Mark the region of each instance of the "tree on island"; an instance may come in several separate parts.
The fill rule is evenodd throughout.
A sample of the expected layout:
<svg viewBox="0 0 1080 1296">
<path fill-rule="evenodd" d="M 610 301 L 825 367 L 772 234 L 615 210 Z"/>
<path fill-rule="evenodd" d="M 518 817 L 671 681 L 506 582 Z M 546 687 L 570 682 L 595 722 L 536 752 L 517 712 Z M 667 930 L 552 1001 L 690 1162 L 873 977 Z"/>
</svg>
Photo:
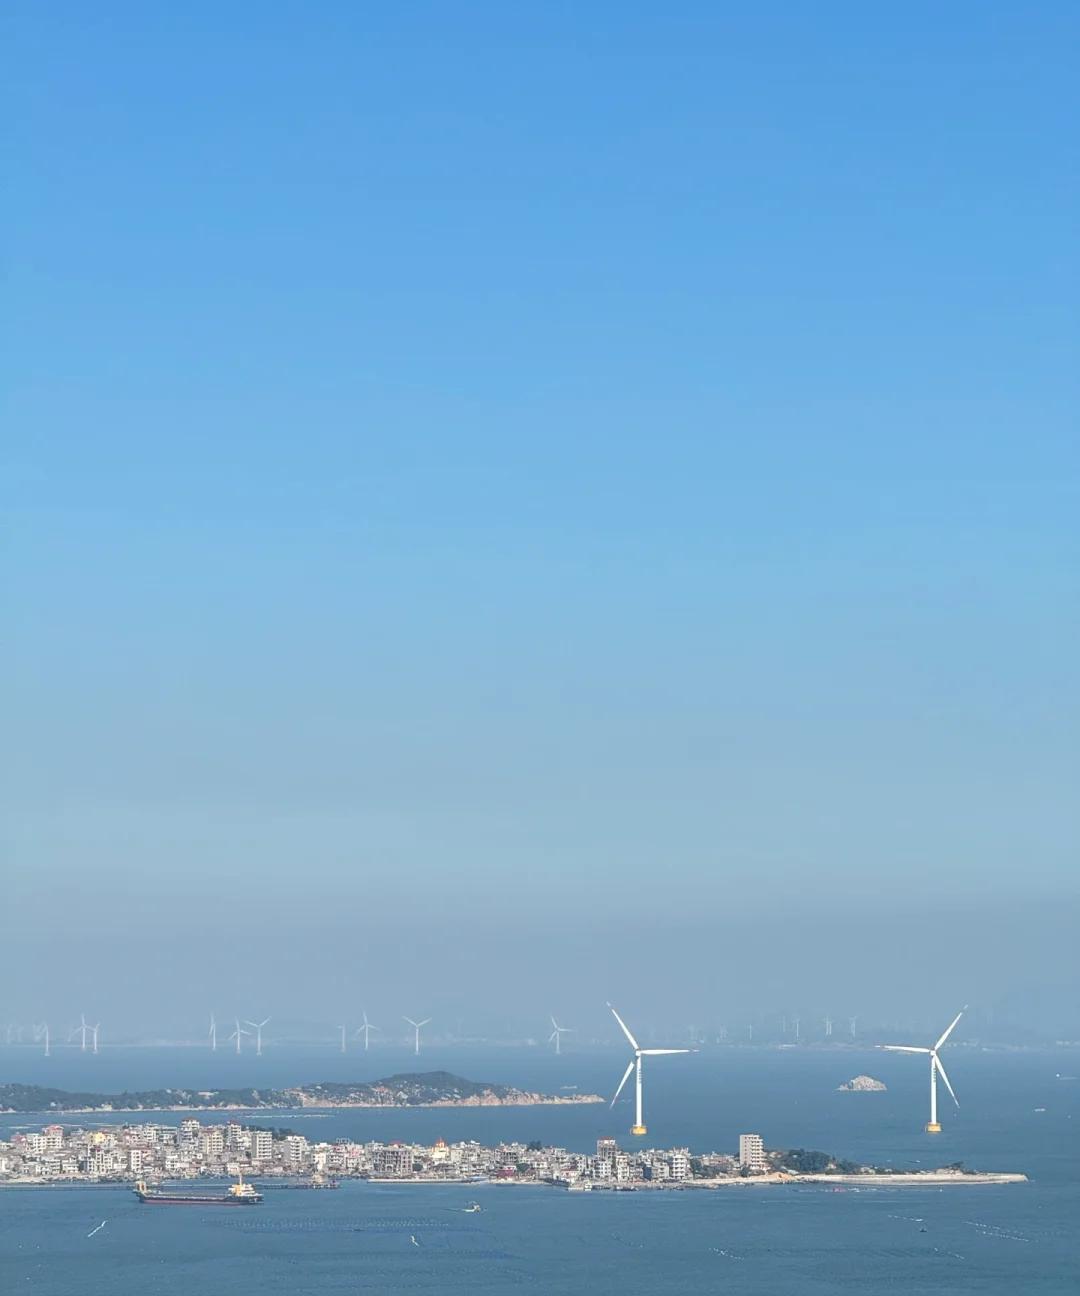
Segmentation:
<svg viewBox="0 0 1080 1296">
<path fill-rule="evenodd" d="M 861 1168 L 858 1164 L 849 1160 L 837 1158 L 821 1151 L 796 1148 L 781 1153 L 779 1159 L 780 1168 L 802 1174 L 857 1174 Z"/>
</svg>

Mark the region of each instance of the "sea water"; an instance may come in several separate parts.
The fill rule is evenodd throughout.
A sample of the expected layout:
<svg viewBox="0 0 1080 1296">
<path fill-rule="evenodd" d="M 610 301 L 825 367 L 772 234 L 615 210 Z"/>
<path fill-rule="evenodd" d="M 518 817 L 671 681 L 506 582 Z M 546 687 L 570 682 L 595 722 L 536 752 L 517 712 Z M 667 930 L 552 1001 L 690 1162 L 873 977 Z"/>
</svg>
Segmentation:
<svg viewBox="0 0 1080 1296">
<path fill-rule="evenodd" d="M 345 1182 L 338 1192 L 277 1192 L 255 1209 L 144 1207 L 126 1189 L 90 1187 L 0 1189 L 0 1291 L 85 1294 L 134 1289 L 171 1294 L 227 1289 L 239 1296 L 278 1292 L 509 1292 L 524 1287 L 550 1293 L 713 1290 L 730 1284 L 749 1294 L 853 1291 L 867 1293 L 1070 1293 L 1080 1292 L 1080 1080 L 1080 1057 L 1065 1050 L 1000 1054 L 954 1049 L 946 1061 L 963 1106 L 943 1108 L 944 1134 L 925 1136 L 926 1079 L 920 1059 L 852 1050 L 726 1049 L 656 1060 L 647 1077 L 647 1145 L 733 1151 L 740 1132 L 761 1132 L 770 1146 L 810 1146 L 862 1161 L 914 1169 L 961 1160 L 973 1168 L 1026 1172 L 1027 1185 L 929 1188 L 732 1187 L 714 1191 L 570 1194 L 554 1188 L 515 1185 L 421 1186 Z M 337 1078 L 368 1079 L 397 1070 L 444 1068 L 475 1078 L 558 1092 L 611 1090 L 624 1065 L 618 1050 L 569 1050 L 559 1058 L 528 1050 L 433 1049 L 420 1059 L 387 1049 L 342 1057 L 325 1051 L 269 1049 L 263 1058 L 198 1054 L 193 1050 L 106 1050 L 95 1058 L 67 1051 L 48 1061 L 18 1049 L 0 1049 L 0 1078 L 89 1090 L 184 1085 L 272 1085 Z M 607 1133 L 631 1147 L 629 1104 L 587 1106 L 263 1113 L 262 1121 L 294 1128 L 312 1139 L 533 1139 L 585 1150 Z M 890 1086 L 885 1094 L 838 1094 L 835 1086 L 860 1071 L 876 1075 Z M 41 1124 L 44 1117 L 0 1117 L 0 1132 Z M 124 1117 L 66 1117 L 71 1123 L 114 1123 Z M 482 1204 L 480 1214 L 463 1211 L 470 1199 Z"/>
</svg>

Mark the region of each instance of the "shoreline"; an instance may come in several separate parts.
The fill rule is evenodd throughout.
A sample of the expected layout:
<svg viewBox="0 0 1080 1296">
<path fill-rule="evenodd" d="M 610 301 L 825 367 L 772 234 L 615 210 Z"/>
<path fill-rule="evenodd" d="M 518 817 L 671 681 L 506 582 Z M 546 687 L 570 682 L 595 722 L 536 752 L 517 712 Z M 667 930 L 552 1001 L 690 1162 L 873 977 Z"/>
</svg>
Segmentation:
<svg viewBox="0 0 1080 1296">
<path fill-rule="evenodd" d="M 1026 1174 L 1013 1172 L 977 1172 L 925 1171 L 890 1174 L 818 1175 L 770 1174 L 744 1178 L 735 1176 L 715 1179 L 630 1183 L 618 1185 L 590 1183 L 581 1185 L 547 1182 L 540 1180 L 494 1178 L 470 1179 L 407 1177 L 339 1176 L 339 1182 L 414 1187 L 454 1187 L 476 1189 L 487 1187 L 517 1187 L 550 1188 L 568 1192 L 616 1193 L 705 1191 L 735 1188 L 794 1187 L 810 1185 L 817 1187 L 926 1187 L 1001 1186 L 1031 1182 Z M 130 1191 L 135 1180 L 51 1180 L 0 1178 L 0 1189 L 64 1189 L 87 1188 L 98 1190 Z M 197 1176 L 196 1179 L 221 1181 L 219 1176 Z"/>
<path fill-rule="evenodd" d="M 227 1104 L 212 1106 L 166 1105 L 151 1107 L 78 1107 L 21 1111 L 0 1107 L 0 1117 L 43 1118 L 77 1115 L 151 1115 L 159 1112 L 205 1114 L 237 1112 L 250 1113 L 310 1114 L 348 1110 L 369 1110 L 404 1111 L 415 1109 L 480 1108 L 586 1105 L 606 1102 L 601 1095 L 583 1095 L 568 1097 L 554 1096 L 533 1100 L 510 1100 L 488 1101 L 466 1099 L 458 1100 L 449 1099 L 400 1104 L 373 1102 L 313 1103 L 290 1106 L 258 1106 Z"/>
</svg>

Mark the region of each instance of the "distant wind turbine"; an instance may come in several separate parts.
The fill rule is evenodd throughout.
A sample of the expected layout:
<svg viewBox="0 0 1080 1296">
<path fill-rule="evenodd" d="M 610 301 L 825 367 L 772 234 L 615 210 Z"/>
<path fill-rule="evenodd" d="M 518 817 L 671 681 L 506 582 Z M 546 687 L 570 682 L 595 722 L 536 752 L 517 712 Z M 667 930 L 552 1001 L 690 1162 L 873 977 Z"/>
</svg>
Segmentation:
<svg viewBox="0 0 1080 1296">
<path fill-rule="evenodd" d="M 340 1051 L 343 1055 L 347 1050 L 346 1036 L 347 1036 L 347 1024 L 340 1024 Z"/>
<path fill-rule="evenodd" d="M 97 1054 L 99 1050 L 99 1040 L 100 1022 L 88 1028 L 92 1034 L 92 1053 Z"/>
<path fill-rule="evenodd" d="M 886 1045 L 878 1046 L 886 1050 L 928 1055 L 930 1060 L 930 1118 L 925 1127 L 926 1132 L 936 1134 L 941 1132 L 941 1126 L 938 1121 L 937 1104 L 937 1078 L 939 1074 L 958 1109 L 958 1100 L 939 1057 L 939 1052 L 958 1023 L 966 1009 L 966 1004 L 932 1047 Z"/>
<path fill-rule="evenodd" d="M 261 1056 L 262 1048 L 262 1029 L 268 1024 L 271 1019 L 267 1018 L 260 1022 L 247 1020 L 246 1024 L 254 1028 L 256 1041 L 256 1056 Z"/>
<path fill-rule="evenodd" d="M 559 1026 L 553 1015 L 550 1018 L 553 1029 L 551 1034 L 548 1038 L 548 1043 L 554 1042 L 556 1055 L 561 1054 L 561 1034 L 571 1032 L 575 1029 Z"/>
<path fill-rule="evenodd" d="M 48 1057 L 51 1055 L 50 1042 L 50 1032 L 48 1023 L 43 1023 L 34 1027 L 34 1038 L 36 1042 L 44 1041 L 44 1056 Z"/>
<path fill-rule="evenodd" d="M 90 1029 L 85 1018 L 85 1014 L 80 1014 L 80 1024 L 71 1030 L 68 1036 L 69 1041 L 78 1036 L 80 1037 L 80 1047 L 81 1051 L 86 1051 L 87 1045 L 87 1035 Z"/>
<path fill-rule="evenodd" d="M 414 1051 L 418 1056 L 420 1052 L 420 1028 L 430 1023 L 432 1019 L 424 1019 L 418 1022 L 406 1017 L 402 1018 L 414 1028 Z"/>
<path fill-rule="evenodd" d="M 364 1051 L 367 1052 L 369 1048 L 370 1033 L 373 1031 L 380 1031 L 381 1028 L 369 1022 L 365 1008 L 363 1012 L 363 1018 L 362 1023 L 357 1029 L 355 1033 L 363 1036 L 364 1044 Z M 418 1044 L 417 1046 L 417 1052 L 419 1052 Z"/>
<path fill-rule="evenodd" d="M 242 1029 L 239 1019 L 235 1019 L 235 1027 L 234 1031 L 228 1038 L 227 1042 L 231 1043 L 235 1041 L 235 1050 L 238 1055 L 242 1050 L 242 1038 L 245 1036 L 250 1036 L 251 1032 L 246 1031 Z"/>
<path fill-rule="evenodd" d="M 646 1056 L 685 1054 L 696 1050 L 685 1048 L 658 1048 L 642 1049 L 622 1019 L 612 1005 L 608 1002 L 608 1006 L 634 1051 L 634 1055 L 628 1065 L 616 1090 L 611 1103 L 613 1107 L 632 1072 L 636 1072 L 636 1086 L 635 1123 L 631 1128 L 631 1133 L 638 1136 L 645 1135 L 647 1131 L 643 1118 L 643 1097 L 642 1058 Z"/>
<path fill-rule="evenodd" d="M 210 1043 L 211 1050 L 216 1052 L 217 1046 L 217 1027 L 215 1015 L 211 1012 L 209 1020 L 209 1027 L 208 1036 Z"/>
</svg>

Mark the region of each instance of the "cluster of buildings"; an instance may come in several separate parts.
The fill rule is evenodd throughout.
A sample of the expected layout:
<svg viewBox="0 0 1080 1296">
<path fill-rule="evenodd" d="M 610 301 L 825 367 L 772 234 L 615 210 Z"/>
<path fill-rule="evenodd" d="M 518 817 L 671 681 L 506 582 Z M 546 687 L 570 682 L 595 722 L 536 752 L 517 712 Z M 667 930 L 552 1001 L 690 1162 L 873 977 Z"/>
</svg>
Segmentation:
<svg viewBox="0 0 1080 1296">
<path fill-rule="evenodd" d="M 175 1125 L 145 1123 L 89 1129 L 51 1124 L 36 1132 L 20 1132 L 0 1145 L 0 1181 L 35 1182 L 182 1179 L 238 1174 L 263 1178 L 330 1180 L 339 1177 L 436 1181 L 508 1180 L 557 1184 L 569 1188 L 656 1186 L 765 1172 L 770 1168 L 760 1135 L 741 1135 L 738 1157 L 720 1154 L 693 1155 L 685 1148 L 624 1151 L 613 1138 L 599 1138 L 594 1155 L 531 1143 L 503 1143 L 489 1147 L 476 1142 L 422 1144 L 338 1141 L 313 1143 L 300 1134 L 233 1123 L 204 1125 L 192 1117 Z"/>
</svg>

